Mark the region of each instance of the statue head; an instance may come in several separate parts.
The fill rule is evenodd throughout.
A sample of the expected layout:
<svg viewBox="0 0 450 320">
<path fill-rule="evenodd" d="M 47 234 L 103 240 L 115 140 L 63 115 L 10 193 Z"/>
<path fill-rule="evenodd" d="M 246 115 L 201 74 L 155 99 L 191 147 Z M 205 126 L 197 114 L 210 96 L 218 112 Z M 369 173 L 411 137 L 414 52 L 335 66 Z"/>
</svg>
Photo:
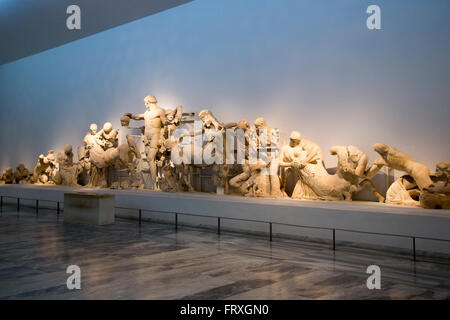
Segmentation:
<svg viewBox="0 0 450 320">
<path fill-rule="evenodd" d="M 64 148 L 64 152 L 66 155 L 70 155 L 72 152 L 72 146 L 70 144 L 66 144 Z"/>
<path fill-rule="evenodd" d="M 17 170 L 22 171 L 25 169 L 25 165 L 22 163 L 20 163 L 16 168 Z"/>
<path fill-rule="evenodd" d="M 174 120 L 175 116 L 176 110 L 170 110 L 166 111 L 166 120 L 168 120 L 170 122 Z"/>
<path fill-rule="evenodd" d="M 97 124 L 93 123 L 90 125 L 90 133 L 93 135 L 97 134 L 97 130 L 98 130 Z"/>
<path fill-rule="evenodd" d="M 292 131 L 289 138 L 290 140 L 290 146 L 293 147 L 298 146 L 300 144 L 301 140 L 301 133 L 297 131 Z"/>
<path fill-rule="evenodd" d="M 157 100 L 155 96 L 149 95 L 144 98 L 144 102 L 147 108 L 147 110 L 150 106 L 150 105 L 158 103 L 157 102 Z"/>
<path fill-rule="evenodd" d="M 111 123 L 110 122 L 106 122 L 103 127 L 103 131 L 107 134 L 111 132 L 113 127 Z"/>
<path fill-rule="evenodd" d="M 200 110 L 199 116 L 203 123 L 204 127 L 209 128 L 213 127 L 218 130 L 223 128 L 223 125 L 215 118 L 210 110 L 206 109 L 201 111 Z"/>
<path fill-rule="evenodd" d="M 237 128 L 240 129 L 244 130 L 244 131 L 249 129 L 250 128 L 250 124 L 248 120 L 242 119 L 244 120 L 240 120 L 237 124 Z"/>
<path fill-rule="evenodd" d="M 254 126 L 255 124 L 256 129 L 264 129 L 266 126 L 266 122 L 264 118 L 260 117 L 261 118 L 257 118 L 254 122 Z"/>
<path fill-rule="evenodd" d="M 131 114 L 129 113 L 125 114 L 120 118 L 121 125 L 126 127 L 127 126 L 129 125 L 131 118 Z"/>
<path fill-rule="evenodd" d="M 54 150 L 49 150 L 47 155 L 46 157 L 50 162 L 51 160 L 51 162 L 55 160 Z"/>
</svg>

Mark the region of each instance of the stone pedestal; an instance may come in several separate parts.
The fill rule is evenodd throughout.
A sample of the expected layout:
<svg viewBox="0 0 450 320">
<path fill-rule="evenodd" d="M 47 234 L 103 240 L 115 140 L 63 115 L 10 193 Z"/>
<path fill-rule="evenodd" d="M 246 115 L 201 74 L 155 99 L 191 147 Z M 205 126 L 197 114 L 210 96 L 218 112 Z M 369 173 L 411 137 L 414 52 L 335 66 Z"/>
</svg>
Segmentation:
<svg viewBox="0 0 450 320">
<path fill-rule="evenodd" d="M 92 193 L 81 192 L 77 193 L 64 193 L 64 222 L 77 223 L 96 225 L 101 225 L 114 224 L 115 219 L 114 210 L 115 196 L 111 194 Z"/>
</svg>

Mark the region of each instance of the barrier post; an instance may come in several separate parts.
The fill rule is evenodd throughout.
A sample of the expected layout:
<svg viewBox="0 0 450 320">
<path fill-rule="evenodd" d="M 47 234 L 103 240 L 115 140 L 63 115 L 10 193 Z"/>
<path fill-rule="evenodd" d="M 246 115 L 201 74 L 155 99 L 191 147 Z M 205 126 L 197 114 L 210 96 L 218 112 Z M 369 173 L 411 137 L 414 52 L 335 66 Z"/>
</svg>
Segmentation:
<svg viewBox="0 0 450 320">
<path fill-rule="evenodd" d="M 335 229 L 333 229 L 333 251 L 337 250 L 336 249 L 335 233 Z"/>
<path fill-rule="evenodd" d="M 178 213 L 175 213 L 175 230 L 179 229 L 178 228 Z"/>
</svg>

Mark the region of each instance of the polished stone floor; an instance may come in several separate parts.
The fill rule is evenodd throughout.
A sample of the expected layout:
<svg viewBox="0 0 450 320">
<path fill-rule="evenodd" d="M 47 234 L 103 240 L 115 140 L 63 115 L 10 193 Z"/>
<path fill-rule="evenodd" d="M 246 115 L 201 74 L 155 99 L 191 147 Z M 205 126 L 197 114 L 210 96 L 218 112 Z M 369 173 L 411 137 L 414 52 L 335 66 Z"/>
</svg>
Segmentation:
<svg viewBox="0 0 450 320">
<path fill-rule="evenodd" d="M 57 218 L 55 211 L 40 210 L 38 218 L 33 209 L 21 209 L 20 215 L 10 207 L 4 210 L 0 218 L 0 299 L 450 299 L 450 261 L 433 259 L 414 263 L 409 256 L 340 246 L 335 253 L 327 245 L 308 242 L 280 240 L 276 239 L 272 242 L 256 237 L 227 233 L 218 235 L 211 231 L 182 227 L 176 231 L 173 226 L 144 222 L 140 227 L 136 221 L 118 220 L 115 225 L 98 227 L 81 225 L 64 224 L 61 217 Z M 368 290 L 366 284 L 366 267 L 374 264 L 381 268 L 381 290 Z M 67 276 L 66 267 L 75 264 L 81 268 L 81 290 L 68 290 L 66 284 Z"/>
</svg>

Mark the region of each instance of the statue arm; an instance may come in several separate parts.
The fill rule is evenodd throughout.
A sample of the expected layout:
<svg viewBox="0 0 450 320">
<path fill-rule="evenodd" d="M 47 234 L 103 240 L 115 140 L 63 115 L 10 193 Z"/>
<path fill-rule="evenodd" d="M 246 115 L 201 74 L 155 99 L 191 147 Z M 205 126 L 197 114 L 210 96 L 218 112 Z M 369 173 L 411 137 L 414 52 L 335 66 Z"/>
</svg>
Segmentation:
<svg viewBox="0 0 450 320">
<path fill-rule="evenodd" d="M 237 123 L 233 122 L 229 123 L 224 124 L 224 128 L 227 129 L 229 129 L 237 126 Z"/>
<path fill-rule="evenodd" d="M 365 176 L 365 172 L 368 161 L 368 157 L 366 154 L 362 154 L 361 157 L 358 162 L 357 166 L 355 170 L 356 175 L 362 178 Z"/>
<path fill-rule="evenodd" d="M 131 115 L 131 118 L 135 120 L 144 120 L 144 114 L 134 114 L 136 115 Z"/>
<path fill-rule="evenodd" d="M 175 119 L 175 123 L 177 124 L 181 122 L 182 116 L 182 105 L 179 105 L 176 109 Z"/>
<path fill-rule="evenodd" d="M 285 150 L 283 147 L 280 153 L 279 160 L 279 167 L 291 167 L 292 165 L 292 161 L 285 161 L 286 157 L 285 156 Z"/>
<path fill-rule="evenodd" d="M 374 162 L 371 168 L 365 173 L 366 178 L 370 178 L 374 176 L 377 172 L 381 170 L 382 167 L 386 165 L 386 163 L 383 158 L 382 159 L 381 157 L 374 161 Z"/>
</svg>

